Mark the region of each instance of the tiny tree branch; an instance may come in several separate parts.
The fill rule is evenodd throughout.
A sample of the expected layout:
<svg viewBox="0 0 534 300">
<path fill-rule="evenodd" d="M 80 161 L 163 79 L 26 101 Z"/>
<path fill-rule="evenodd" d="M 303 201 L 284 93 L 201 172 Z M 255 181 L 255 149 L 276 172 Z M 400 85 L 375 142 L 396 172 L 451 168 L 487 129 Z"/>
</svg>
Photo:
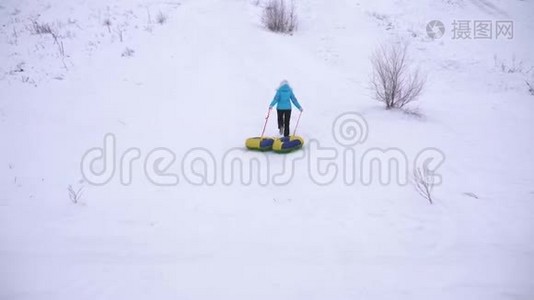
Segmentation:
<svg viewBox="0 0 534 300">
<path fill-rule="evenodd" d="M 434 187 L 435 183 L 434 178 L 434 174 L 428 168 L 424 167 L 422 168 L 418 168 L 414 169 L 413 177 L 413 181 L 414 187 L 419 194 L 421 196 L 425 199 L 429 201 L 430 204 L 433 204 L 433 200 L 432 191 Z"/>
</svg>

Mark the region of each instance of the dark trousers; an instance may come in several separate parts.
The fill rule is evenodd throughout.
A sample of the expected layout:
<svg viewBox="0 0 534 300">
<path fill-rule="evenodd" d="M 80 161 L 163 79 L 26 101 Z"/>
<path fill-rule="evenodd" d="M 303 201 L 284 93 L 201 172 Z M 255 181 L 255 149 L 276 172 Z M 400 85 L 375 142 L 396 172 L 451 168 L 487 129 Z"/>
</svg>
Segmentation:
<svg viewBox="0 0 534 300">
<path fill-rule="evenodd" d="M 291 114 L 291 110 L 277 110 L 278 122 L 278 127 L 279 129 L 283 127 L 284 129 L 284 135 L 285 137 L 289 136 L 289 131 Z"/>
</svg>

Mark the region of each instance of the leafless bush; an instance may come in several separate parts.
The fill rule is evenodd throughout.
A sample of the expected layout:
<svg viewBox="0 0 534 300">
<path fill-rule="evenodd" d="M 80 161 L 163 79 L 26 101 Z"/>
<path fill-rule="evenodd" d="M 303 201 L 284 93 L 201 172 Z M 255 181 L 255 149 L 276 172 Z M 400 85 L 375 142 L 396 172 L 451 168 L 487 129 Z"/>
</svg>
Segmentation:
<svg viewBox="0 0 534 300">
<path fill-rule="evenodd" d="M 534 81 L 532 82 L 527 81 L 529 80 L 525 80 L 527 86 L 530 93 L 530 94 L 534 96 Z"/>
<path fill-rule="evenodd" d="M 57 47 L 59 56 L 61 59 L 64 68 L 68 70 L 68 68 L 65 62 L 65 50 L 63 42 L 63 38 L 57 31 L 53 29 L 51 25 L 47 23 L 40 23 L 36 21 L 32 21 L 32 25 L 30 31 L 34 34 L 40 34 L 38 35 L 49 34 L 53 39 L 54 43 Z"/>
<path fill-rule="evenodd" d="M 513 74 L 514 73 L 527 74 L 531 72 L 534 68 L 534 67 L 526 68 L 522 60 L 518 60 L 514 55 L 511 60 L 508 61 L 504 60 L 499 60 L 497 56 L 495 54 L 494 56 L 494 60 L 495 66 L 501 70 L 502 72 L 507 73 Z"/>
<path fill-rule="evenodd" d="M 10 72 L 12 72 L 17 73 L 26 71 L 25 70 L 25 64 L 27 63 L 23 62 L 19 62 L 19 64 L 18 62 L 15 69 Z"/>
<path fill-rule="evenodd" d="M 36 21 L 32 21 L 32 26 L 31 24 L 30 32 L 33 34 L 40 34 L 38 35 L 47 34 L 51 34 L 53 31 L 51 25 L 47 23 L 40 23 Z"/>
<path fill-rule="evenodd" d="M 34 80 L 28 76 L 23 76 L 25 75 L 21 76 L 21 81 L 22 83 L 26 83 L 29 84 L 37 86 L 36 85 L 35 80 Z"/>
<path fill-rule="evenodd" d="M 407 115 L 414 118 L 420 119 L 424 118 L 424 116 L 421 112 L 418 107 L 415 107 L 411 108 L 403 108 L 402 112 Z"/>
<path fill-rule="evenodd" d="M 163 25 L 165 22 L 166 24 L 167 19 L 167 15 L 160 11 L 156 17 L 156 20 L 158 24 Z"/>
<path fill-rule="evenodd" d="M 291 4 L 286 4 L 285 0 L 270 0 L 267 5 L 264 9 L 263 18 L 262 20 L 265 26 L 271 31 L 276 32 L 287 33 L 291 33 L 295 31 L 297 27 L 297 17 L 294 2 L 291 2 Z"/>
<path fill-rule="evenodd" d="M 13 45 L 18 45 L 18 35 L 17 31 L 15 27 L 13 27 L 12 30 L 12 34 L 11 36 L 12 38 L 8 40 L 8 44 L 9 43 Z"/>
<path fill-rule="evenodd" d="M 372 11 L 371 16 L 374 17 L 379 24 L 379 25 L 384 26 L 386 30 L 390 30 L 394 28 L 394 25 L 389 16 L 385 14 L 382 14 L 377 12 L 373 12 Z"/>
<path fill-rule="evenodd" d="M 147 19 L 148 24 L 152 24 L 152 22 L 150 10 L 148 6 L 146 8 L 147 14 L 147 18 L 148 20 Z"/>
<path fill-rule="evenodd" d="M 424 167 L 423 168 L 417 167 L 419 168 L 414 169 L 413 178 L 413 183 L 416 190 L 421 196 L 430 202 L 430 204 L 433 204 L 432 191 L 435 183 L 434 180 L 434 174 L 428 168 Z"/>
<path fill-rule="evenodd" d="M 389 46 L 381 45 L 375 52 L 371 58 L 373 70 L 370 84 L 371 88 L 374 92 L 374 98 L 380 102 L 385 103 L 386 109 L 397 108 L 401 108 L 407 104 L 417 99 L 423 89 L 425 81 L 421 77 L 418 69 L 410 68 L 407 55 L 407 45 L 395 45 Z"/>
<path fill-rule="evenodd" d="M 83 186 L 76 190 L 71 186 L 73 185 L 69 185 L 68 188 L 67 188 L 70 200 L 74 203 L 78 203 L 81 198 L 83 194 Z"/>
<path fill-rule="evenodd" d="M 144 30 L 148 32 L 152 32 L 152 18 L 150 10 L 148 6 L 146 7 L 147 15 L 147 24 L 148 25 L 144 26 Z"/>
<path fill-rule="evenodd" d="M 121 57 L 130 57 L 134 55 L 135 51 L 127 47 L 126 47 L 122 53 Z"/>
<path fill-rule="evenodd" d="M 63 41 L 60 35 L 59 36 L 56 32 L 52 31 L 51 34 L 54 40 L 54 44 L 57 46 L 58 52 L 59 55 L 62 62 L 63 66 L 67 71 L 68 69 L 68 68 L 65 62 L 65 51 Z"/>
<path fill-rule="evenodd" d="M 124 31 L 123 26 L 119 25 L 118 25 L 115 30 L 115 31 L 117 34 L 119 38 L 119 40 L 122 44 L 124 37 Z"/>
<path fill-rule="evenodd" d="M 54 32 L 51 33 L 51 34 L 54 40 L 54 42 L 57 46 L 58 47 L 58 51 L 61 57 L 64 57 L 65 55 L 64 46 L 63 41 L 62 41 L 60 36 Z"/>
<path fill-rule="evenodd" d="M 108 18 L 106 18 L 103 23 L 103 25 L 107 27 L 108 29 L 108 33 L 111 33 L 111 29 L 112 23 L 110 19 Z"/>
<path fill-rule="evenodd" d="M 468 197 L 470 197 L 475 199 L 479 199 L 479 196 L 476 194 L 472 192 L 465 192 L 462 194 Z"/>
</svg>

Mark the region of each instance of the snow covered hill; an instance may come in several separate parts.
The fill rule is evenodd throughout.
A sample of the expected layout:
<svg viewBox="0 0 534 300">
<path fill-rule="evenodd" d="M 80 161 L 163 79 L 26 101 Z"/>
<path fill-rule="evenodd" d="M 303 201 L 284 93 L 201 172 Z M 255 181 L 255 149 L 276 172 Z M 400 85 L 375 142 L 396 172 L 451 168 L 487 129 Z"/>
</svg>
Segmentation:
<svg viewBox="0 0 534 300">
<path fill-rule="evenodd" d="M 524 81 L 534 81 L 533 2 L 495 0 L 399 1 L 295 0 L 300 26 L 292 36 L 268 32 L 260 22 L 265 1 L 249 0 L 113 1 L 5 0 L 0 5 L 0 134 L 3 142 L 0 148 L 0 299 L 515 299 L 534 298 L 534 99 Z M 417 115 L 384 110 L 369 90 L 370 56 L 380 44 L 395 44 L 408 42 L 412 64 L 428 75 L 424 93 L 413 107 Z M 304 109 L 297 132 L 307 141 L 303 150 L 286 156 L 244 151 L 244 139 L 260 134 L 269 103 L 281 79 L 289 80 Z M 411 182 L 412 170 L 430 157 L 441 182 L 434 188 L 432 205 L 418 194 Z M 456 39 L 458 21 L 487 21 L 493 26 L 491 39 Z M 446 28 L 443 37 L 433 40 L 426 32 L 430 20 L 440 20 Z M 95 160 L 94 168 L 103 172 L 87 177 L 87 168 L 99 150 L 111 155 L 107 161 Z M 256 160 L 250 179 L 231 166 Z M 396 161 L 398 169 L 376 168 L 372 161 L 387 162 Z M 266 128 L 268 136 L 278 133 L 273 115 Z M 74 202 L 67 187 L 84 194 Z M 512 22 L 513 37 L 502 27 Z"/>
</svg>

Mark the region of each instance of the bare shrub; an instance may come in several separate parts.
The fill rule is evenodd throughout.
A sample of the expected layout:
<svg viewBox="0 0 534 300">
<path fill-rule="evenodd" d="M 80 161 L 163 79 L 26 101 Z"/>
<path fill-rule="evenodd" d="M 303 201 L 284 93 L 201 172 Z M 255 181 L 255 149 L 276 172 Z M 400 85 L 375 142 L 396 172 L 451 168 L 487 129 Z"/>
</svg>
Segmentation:
<svg viewBox="0 0 534 300">
<path fill-rule="evenodd" d="M 24 72 L 25 70 L 25 64 L 27 63 L 23 62 L 19 62 L 16 66 L 16 68 L 10 72 L 16 72 L 16 73 L 20 72 Z"/>
<path fill-rule="evenodd" d="M 423 115 L 418 107 L 414 107 L 412 108 L 403 108 L 402 111 L 405 114 L 411 117 L 419 119 L 423 119 L 424 117 L 424 115 Z"/>
<path fill-rule="evenodd" d="M 162 24 L 166 23 L 167 19 L 167 15 L 160 11 L 156 17 L 156 22 L 161 25 L 164 25 Z"/>
<path fill-rule="evenodd" d="M 534 96 L 534 80 L 531 82 L 530 82 L 527 80 L 525 80 L 527 86 L 530 94 Z"/>
<path fill-rule="evenodd" d="M 60 56 L 63 66 L 67 71 L 68 69 L 68 68 L 65 62 L 65 51 L 63 41 L 60 35 L 53 31 L 49 34 L 51 34 L 54 40 L 54 43 L 57 47 L 59 56 Z"/>
<path fill-rule="evenodd" d="M 375 52 L 371 58 L 373 70 L 370 82 L 371 88 L 374 92 L 374 98 L 380 102 L 385 103 L 386 109 L 397 108 L 401 108 L 407 104 L 417 99 L 423 89 L 425 81 L 421 77 L 418 69 L 411 68 L 408 61 L 406 45 L 395 45 L 389 46 L 381 45 Z"/>
<path fill-rule="evenodd" d="M 115 30 L 115 33 L 116 31 L 118 38 L 119 36 L 119 41 L 122 43 L 124 39 L 124 31 L 123 26 L 119 25 L 118 25 Z"/>
<path fill-rule="evenodd" d="M 476 194 L 472 192 L 465 192 L 462 194 L 468 197 L 470 197 L 475 199 L 479 199 L 479 196 Z"/>
<path fill-rule="evenodd" d="M 24 83 L 30 84 L 36 86 L 37 86 L 35 80 L 34 80 L 28 76 L 21 76 L 21 82 Z"/>
<path fill-rule="evenodd" d="M 153 24 L 152 16 L 150 10 L 151 9 L 147 6 L 146 5 L 147 17 L 147 25 L 144 26 L 144 30 L 148 32 L 152 32 L 153 28 L 152 24 Z"/>
<path fill-rule="evenodd" d="M 69 185 L 68 188 L 67 188 L 70 200 L 74 203 L 78 203 L 81 198 L 83 194 L 83 186 L 76 190 L 71 186 L 73 185 Z"/>
<path fill-rule="evenodd" d="M 434 174 L 428 168 L 424 167 L 423 168 L 417 167 L 419 168 L 414 169 L 413 178 L 413 183 L 416 190 L 422 197 L 430 202 L 430 204 L 433 204 L 432 191 L 435 184 L 434 179 Z"/>
<path fill-rule="evenodd" d="M 13 45 L 18 45 L 18 35 L 17 31 L 15 27 L 13 27 L 12 30 L 12 34 L 11 36 L 12 38 L 8 40 L 8 44 L 9 43 Z"/>
<path fill-rule="evenodd" d="M 494 56 L 494 62 L 496 67 L 500 69 L 501 72 L 506 73 L 511 73 L 509 74 L 517 73 L 526 74 L 530 72 L 534 69 L 534 67 L 526 68 L 522 60 L 518 60 L 514 55 L 510 61 L 503 60 L 499 60 L 495 54 Z"/>
<path fill-rule="evenodd" d="M 63 42 L 61 38 L 57 33 L 53 32 L 51 34 L 54 40 L 54 42 L 57 46 L 58 48 L 58 52 L 62 58 L 63 57 L 65 56 L 64 46 Z"/>
<path fill-rule="evenodd" d="M 47 34 L 51 34 L 53 31 L 51 25 L 47 23 L 40 23 L 36 21 L 32 21 L 32 26 L 31 24 L 30 32 L 33 34 L 40 34 L 38 35 Z"/>
<path fill-rule="evenodd" d="M 108 33 L 111 33 L 111 29 L 112 23 L 110 19 L 108 18 L 106 18 L 103 23 L 103 25 L 107 27 L 108 29 Z"/>
<path fill-rule="evenodd" d="M 47 23 L 40 23 L 36 21 L 32 21 L 32 26 L 31 24 L 30 32 L 34 34 L 40 34 L 38 35 L 49 34 L 53 39 L 54 43 L 57 47 L 58 53 L 61 59 L 64 69 L 69 70 L 65 62 L 65 50 L 63 42 L 63 38 L 57 31 L 53 29 L 51 25 Z"/>
<path fill-rule="evenodd" d="M 386 30 L 390 30 L 394 28 L 395 27 L 389 16 L 385 14 L 382 14 L 377 12 L 373 12 L 372 11 L 371 16 L 374 17 L 379 24 L 379 25 L 384 26 Z"/>
<path fill-rule="evenodd" d="M 126 47 L 122 53 L 121 56 L 124 57 L 130 57 L 134 55 L 135 51 L 127 47 Z"/>
<path fill-rule="evenodd" d="M 291 2 L 291 4 L 286 4 L 285 0 L 270 0 L 264 10 L 263 16 L 262 20 L 265 26 L 271 31 L 276 32 L 287 33 L 291 33 L 295 31 L 297 27 L 297 17 L 294 2 Z"/>
<path fill-rule="evenodd" d="M 149 25 L 153 23 L 152 22 L 150 10 L 148 6 L 146 8 L 147 13 L 147 17 L 148 21 L 147 21 Z"/>
</svg>

